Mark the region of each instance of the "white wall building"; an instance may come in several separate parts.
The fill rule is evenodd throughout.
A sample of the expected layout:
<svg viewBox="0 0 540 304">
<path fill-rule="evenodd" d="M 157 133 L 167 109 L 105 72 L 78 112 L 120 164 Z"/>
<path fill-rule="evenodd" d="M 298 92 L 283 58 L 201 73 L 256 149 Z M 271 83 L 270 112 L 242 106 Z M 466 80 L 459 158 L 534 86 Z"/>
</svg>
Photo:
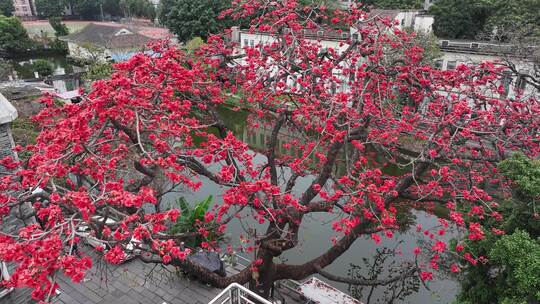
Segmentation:
<svg viewBox="0 0 540 304">
<path fill-rule="evenodd" d="M 308 42 L 311 42 L 319 44 L 321 50 L 326 49 L 333 49 L 340 53 L 346 50 L 349 45 L 346 41 L 351 37 L 349 32 L 338 32 L 330 30 L 321 30 L 315 31 L 309 30 L 305 30 L 302 34 Z M 240 44 L 237 52 L 242 52 L 245 47 L 260 47 L 271 44 L 276 40 L 274 36 L 269 33 L 256 32 L 252 32 L 241 30 L 237 27 L 232 27 L 232 39 Z M 344 91 L 348 90 L 348 80 L 341 76 L 339 69 L 333 71 L 333 75 L 343 80 L 343 84 L 339 87 L 333 87 L 332 90 L 340 91 Z M 300 88 L 296 81 L 296 76 L 289 76 L 287 79 L 287 86 Z M 347 64 L 344 60 L 341 65 L 345 65 Z M 239 63 L 244 63 L 244 60 Z"/>
<path fill-rule="evenodd" d="M 22 18 L 23 19 L 28 19 L 34 16 L 35 16 L 35 12 L 33 10 L 34 4 L 32 0 L 13 0 L 14 8 L 15 8 L 14 15 Z"/>
<path fill-rule="evenodd" d="M 499 62 L 503 56 L 517 67 L 520 73 L 528 74 L 533 72 L 532 62 L 528 59 L 512 57 L 511 47 L 487 42 L 469 41 L 460 41 L 440 40 L 440 46 L 443 56 L 435 62 L 436 67 L 443 70 L 453 70 L 461 64 L 478 64 L 485 61 Z M 422 31 L 429 34 L 432 30 L 433 16 L 425 15 L 422 11 L 414 10 L 401 11 L 397 10 L 373 10 L 369 16 L 370 21 L 376 18 L 387 18 L 391 20 L 397 20 L 397 27 L 401 29 L 412 28 L 417 32 Z M 351 28 L 350 32 L 339 33 L 335 31 L 306 31 L 302 34 L 309 41 L 312 36 L 314 41 L 319 41 L 321 48 L 332 48 L 340 52 L 347 48 L 349 38 L 359 39 L 356 28 Z M 238 42 L 241 49 L 248 47 L 255 47 L 272 43 L 276 39 L 270 34 L 245 31 L 233 28 L 232 39 Z M 518 77 L 513 77 L 509 74 L 503 81 L 507 97 L 512 97 L 520 89 L 526 94 L 540 94 L 537 90 Z M 344 78 L 343 85 L 336 90 L 348 90 L 347 82 Z M 287 85 L 294 85 L 294 80 L 289 80 Z M 340 76 L 337 70 L 335 76 Z"/>
<path fill-rule="evenodd" d="M 443 70 L 451 70 L 455 69 L 461 64 L 469 65 L 482 63 L 487 61 L 505 63 L 502 61 L 509 61 L 514 65 L 520 74 L 525 74 L 529 75 L 534 72 L 533 62 L 528 58 L 514 56 L 513 47 L 512 45 L 488 42 L 470 41 L 441 39 L 439 43 L 443 56 L 436 61 L 436 67 Z M 509 72 L 503 83 L 509 97 L 512 97 L 516 92 L 517 88 L 527 95 L 533 94 L 540 98 L 540 92 L 530 85 L 520 77 L 512 76 Z"/>
</svg>

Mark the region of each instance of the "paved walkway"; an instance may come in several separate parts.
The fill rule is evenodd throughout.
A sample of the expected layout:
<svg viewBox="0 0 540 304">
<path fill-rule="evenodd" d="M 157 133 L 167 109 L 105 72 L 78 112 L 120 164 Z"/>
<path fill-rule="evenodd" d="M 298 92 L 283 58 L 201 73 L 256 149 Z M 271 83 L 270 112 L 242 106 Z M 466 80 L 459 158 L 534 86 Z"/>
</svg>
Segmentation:
<svg viewBox="0 0 540 304">
<path fill-rule="evenodd" d="M 77 284 L 71 282 L 69 278 L 62 276 L 58 281 L 61 293 L 52 303 L 61 304 L 145 304 L 206 304 L 220 292 L 220 290 L 189 279 L 177 273 L 174 267 L 150 264 L 146 264 L 138 260 L 133 260 L 118 266 L 105 263 L 96 255 L 92 269 L 88 271 L 84 282 Z M 30 299 L 30 290 L 19 290 L 14 291 L 0 300 L 1 304 L 19 304 L 36 303 Z"/>
<path fill-rule="evenodd" d="M 96 265 L 87 275 L 87 281 L 80 284 L 73 284 L 67 279 L 60 282 L 60 288 L 62 292 L 54 303 L 63 304 L 78 304 L 95 303 L 104 304 L 109 303 L 122 304 L 155 303 L 159 304 L 166 303 L 177 303 L 181 304 L 188 303 L 206 304 L 219 293 L 219 290 L 202 284 L 178 275 L 173 267 L 165 267 L 147 264 L 135 260 L 119 266 L 104 265 L 106 263 Z"/>
</svg>

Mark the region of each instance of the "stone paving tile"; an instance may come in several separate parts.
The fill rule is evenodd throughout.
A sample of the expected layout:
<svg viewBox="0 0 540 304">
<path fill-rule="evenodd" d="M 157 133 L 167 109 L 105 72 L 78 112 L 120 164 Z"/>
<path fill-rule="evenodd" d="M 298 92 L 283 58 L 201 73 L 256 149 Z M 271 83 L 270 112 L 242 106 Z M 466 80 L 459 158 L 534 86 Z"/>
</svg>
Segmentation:
<svg viewBox="0 0 540 304">
<path fill-rule="evenodd" d="M 98 281 L 89 281 L 78 284 L 71 283 L 69 279 L 59 281 L 61 294 L 52 302 L 56 304 L 151 304 L 161 304 L 165 302 L 168 304 L 205 304 L 219 292 L 219 290 L 192 281 L 186 282 L 184 278 L 178 278 L 176 280 L 168 280 L 159 285 L 148 282 L 142 286 L 128 287 L 133 281 L 131 277 L 123 276 L 119 279 L 104 285 L 95 276 L 91 278 Z M 26 297 L 21 295 L 0 299 L 0 304 L 25 304 L 35 303 L 29 297 L 28 291 Z M 143 280 L 136 279 L 137 283 L 145 282 Z"/>
<path fill-rule="evenodd" d="M 173 267 L 164 267 L 145 264 L 138 260 L 133 260 L 119 266 L 109 265 L 105 269 L 97 256 L 93 253 L 87 252 L 93 257 L 94 263 L 92 269 L 88 271 L 84 281 L 78 284 L 74 283 L 68 278 L 62 275 L 58 278 L 61 294 L 53 300 L 53 304 L 164 304 L 206 304 L 221 291 L 220 290 L 177 275 Z M 0 300 L 0 304 L 33 304 L 36 302 L 31 299 L 29 290 L 17 290 Z"/>
</svg>

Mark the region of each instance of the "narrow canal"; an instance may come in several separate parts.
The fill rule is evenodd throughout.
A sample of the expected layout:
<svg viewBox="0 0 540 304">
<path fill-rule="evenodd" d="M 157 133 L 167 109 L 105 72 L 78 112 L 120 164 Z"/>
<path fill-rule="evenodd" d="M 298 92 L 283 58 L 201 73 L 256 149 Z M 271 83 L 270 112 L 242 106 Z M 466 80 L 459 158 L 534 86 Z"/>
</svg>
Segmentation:
<svg viewBox="0 0 540 304">
<path fill-rule="evenodd" d="M 48 75 L 40 75 L 40 69 L 37 63 L 40 62 L 47 62 L 51 69 L 51 76 L 65 75 L 80 72 L 84 70 L 83 68 L 70 63 L 65 56 L 47 56 L 45 57 L 38 57 L 11 59 L 7 60 L 8 65 L 10 70 L 6 73 L 2 73 L 5 79 L 0 79 L 0 81 L 10 81 L 23 80 L 32 81 L 33 79 L 42 78 Z M 59 93 L 62 93 L 79 89 L 80 83 L 78 79 L 68 78 L 69 79 L 55 80 L 49 84 Z"/>
<path fill-rule="evenodd" d="M 423 234 L 416 232 L 416 225 L 420 224 L 425 229 L 439 226 L 436 207 L 434 212 L 428 212 L 412 209 L 402 210 L 400 215 L 410 223 L 390 239 L 384 237 L 380 244 L 376 244 L 369 236 L 358 239 L 349 250 L 331 265 L 324 269 L 337 275 L 348 276 L 355 269 L 362 275 L 366 276 L 369 269 L 365 267 L 364 258 L 370 265 L 378 250 L 393 249 L 394 253 L 384 262 L 382 275 L 387 274 L 389 269 L 398 262 L 414 260 L 414 248 L 422 243 Z M 318 213 L 308 217 L 303 223 L 300 232 L 300 245 L 284 254 L 281 258 L 288 263 L 299 264 L 307 261 L 319 255 L 332 245 L 332 237 L 336 236 L 336 232 L 332 228 L 334 215 L 326 213 Z M 393 303 L 451 303 L 459 290 L 459 283 L 439 272 L 433 281 L 428 284 L 429 290 L 420 284 L 418 291 L 403 299 Z M 262 126 L 257 128 L 246 128 L 246 113 L 227 110 L 221 110 L 221 115 L 238 137 L 248 144 L 256 154 L 255 162 L 262 163 L 266 162 L 266 157 L 257 151 L 263 149 L 266 138 L 270 136 L 270 131 Z M 171 204 L 181 195 L 189 202 L 199 202 L 212 195 L 215 203 L 220 203 L 224 189 L 208 180 L 202 180 L 203 184 L 199 191 L 195 192 L 186 191 L 166 197 L 166 203 Z M 257 224 L 248 214 L 230 223 L 227 232 L 234 247 L 240 245 L 239 236 L 246 233 L 248 229 L 264 230 L 266 226 Z M 365 302 L 370 290 L 366 288 L 361 295 L 355 290 L 343 283 L 329 282 L 334 286 L 344 291 L 358 296 L 360 300 Z M 376 288 L 373 292 L 370 303 L 387 303 L 387 292 L 393 292 L 385 288 Z M 299 179 L 293 191 L 297 194 L 302 192 L 311 183 L 312 177 L 307 176 Z M 296 134 L 286 130 L 279 135 L 280 142 L 286 142 Z M 399 174 L 399 170 L 395 168 L 386 168 L 388 174 Z M 442 238 L 447 240 L 458 235 L 451 231 Z M 296 151 L 280 149 L 279 153 L 295 154 Z M 290 175 L 285 168 L 284 176 Z M 357 266 L 364 266 L 358 271 Z M 246 255 L 249 259 L 253 257 Z"/>
</svg>

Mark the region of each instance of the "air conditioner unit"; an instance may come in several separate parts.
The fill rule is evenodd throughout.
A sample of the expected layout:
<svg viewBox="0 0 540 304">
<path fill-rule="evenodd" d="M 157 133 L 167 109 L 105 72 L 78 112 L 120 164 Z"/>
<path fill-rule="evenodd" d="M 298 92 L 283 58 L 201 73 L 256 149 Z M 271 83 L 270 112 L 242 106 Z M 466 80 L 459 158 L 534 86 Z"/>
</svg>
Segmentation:
<svg viewBox="0 0 540 304">
<path fill-rule="evenodd" d="M 317 36 L 322 37 L 324 35 L 324 31 L 318 31 L 317 34 Z"/>
<path fill-rule="evenodd" d="M 444 47 L 448 47 L 449 45 L 449 41 L 447 40 L 442 40 L 441 42 L 441 46 Z"/>
<path fill-rule="evenodd" d="M 341 37 L 344 38 L 348 38 L 349 36 L 349 34 L 347 33 L 341 33 Z"/>
<path fill-rule="evenodd" d="M 471 48 L 478 49 L 479 48 L 479 44 L 477 43 L 471 43 Z"/>
<path fill-rule="evenodd" d="M 289 28 L 285 28 L 283 31 L 284 34 L 290 34 L 291 33 L 291 29 Z"/>
</svg>

